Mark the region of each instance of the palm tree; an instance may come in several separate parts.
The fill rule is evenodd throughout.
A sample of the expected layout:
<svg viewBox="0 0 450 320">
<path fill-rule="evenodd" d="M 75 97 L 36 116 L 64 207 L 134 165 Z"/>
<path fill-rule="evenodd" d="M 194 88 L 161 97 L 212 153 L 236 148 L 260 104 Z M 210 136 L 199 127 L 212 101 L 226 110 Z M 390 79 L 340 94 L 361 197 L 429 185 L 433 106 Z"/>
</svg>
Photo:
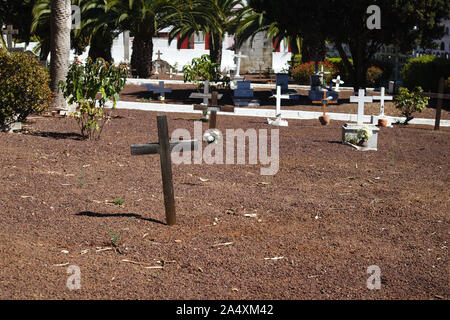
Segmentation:
<svg viewBox="0 0 450 320">
<path fill-rule="evenodd" d="M 170 25 L 168 17 L 173 18 L 173 13 L 177 12 L 176 1 L 166 0 L 105 0 L 107 14 L 113 14 L 117 19 L 116 21 L 122 30 L 130 30 L 130 33 L 134 36 L 131 61 L 132 68 L 139 77 L 144 78 L 151 76 L 152 66 L 153 44 L 152 39 L 158 30 Z"/>
<path fill-rule="evenodd" d="M 246 6 L 242 0 L 193 0 L 189 1 L 181 1 L 179 7 L 182 12 L 182 18 L 178 20 L 171 19 L 174 25 L 169 37 L 170 42 L 180 34 L 180 41 L 189 38 L 194 34 L 200 32 L 210 35 L 210 53 L 211 61 L 218 64 L 220 66 L 222 58 L 222 44 L 226 33 L 234 34 L 240 20 L 250 9 Z"/>
<path fill-rule="evenodd" d="M 57 109 L 66 109 L 66 103 L 62 93 L 59 92 L 58 87 L 59 81 L 65 81 L 68 72 L 70 52 L 70 41 L 71 9 L 71 0 L 51 0 L 51 36 L 50 41 L 51 55 L 50 76 L 51 80 L 50 87 L 52 91 L 55 95 L 53 105 Z"/>
</svg>

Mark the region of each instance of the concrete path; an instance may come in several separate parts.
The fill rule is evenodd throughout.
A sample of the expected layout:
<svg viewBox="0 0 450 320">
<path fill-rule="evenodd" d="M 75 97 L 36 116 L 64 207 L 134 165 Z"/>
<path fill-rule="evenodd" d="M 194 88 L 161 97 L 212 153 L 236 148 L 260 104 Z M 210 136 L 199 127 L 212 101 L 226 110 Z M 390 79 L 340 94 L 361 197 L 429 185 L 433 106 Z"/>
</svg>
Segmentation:
<svg viewBox="0 0 450 320">
<path fill-rule="evenodd" d="M 195 111 L 193 105 L 167 104 L 129 102 L 121 101 L 117 103 L 116 109 L 126 109 L 158 112 L 173 113 L 188 113 L 201 114 L 203 111 Z M 234 114 L 218 112 L 219 115 L 238 116 L 250 117 L 273 118 L 275 117 L 275 106 L 274 109 L 237 108 L 235 110 Z M 304 120 L 319 119 L 317 118 L 323 114 L 321 112 L 290 110 L 282 110 L 281 114 L 284 119 Z M 357 121 L 357 114 L 333 113 L 326 113 L 333 120 L 353 122 Z M 435 119 L 415 118 L 409 122 L 410 124 L 427 125 L 435 125 Z M 385 116 L 393 123 L 406 121 L 404 117 L 395 117 Z M 440 125 L 442 127 L 450 127 L 450 120 L 441 120 Z M 372 115 L 364 115 L 364 122 L 371 123 L 372 119 Z"/>
</svg>

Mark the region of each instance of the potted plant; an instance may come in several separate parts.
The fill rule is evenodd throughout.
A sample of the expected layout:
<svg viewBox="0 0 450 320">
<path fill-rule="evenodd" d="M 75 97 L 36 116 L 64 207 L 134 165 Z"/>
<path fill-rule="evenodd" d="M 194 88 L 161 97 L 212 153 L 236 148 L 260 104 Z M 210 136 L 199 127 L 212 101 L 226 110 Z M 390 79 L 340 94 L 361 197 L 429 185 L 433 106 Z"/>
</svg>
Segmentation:
<svg viewBox="0 0 450 320">
<path fill-rule="evenodd" d="M 378 126 L 383 127 L 387 127 L 388 121 L 388 120 L 384 118 L 380 118 L 379 120 L 378 118 Z"/>
<path fill-rule="evenodd" d="M 357 137 L 358 145 L 362 147 L 368 147 L 368 141 L 372 136 L 372 130 L 367 127 L 363 127 L 357 131 Z"/>
</svg>

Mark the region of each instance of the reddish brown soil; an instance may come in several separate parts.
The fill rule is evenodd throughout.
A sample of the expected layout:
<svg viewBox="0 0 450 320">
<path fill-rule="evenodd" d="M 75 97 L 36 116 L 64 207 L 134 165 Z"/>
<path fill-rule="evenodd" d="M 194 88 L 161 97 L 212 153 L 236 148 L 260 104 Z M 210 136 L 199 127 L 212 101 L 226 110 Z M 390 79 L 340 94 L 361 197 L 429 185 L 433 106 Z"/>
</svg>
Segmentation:
<svg viewBox="0 0 450 320">
<path fill-rule="evenodd" d="M 260 176 L 260 165 L 182 165 L 173 167 L 178 225 L 170 228 L 165 223 L 159 159 L 158 155 L 135 157 L 130 156 L 130 144 L 157 141 L 155 112 L 118 110 L 115 117 L 107 126 L 100 141 L 81 141 L 74 120 L 67 118 L 33 117 L 22 134 L 0 134 L 1 217 L 0 230 L 0 299 L 300 299 L 448 299 L 449 183 L 450 129 L 434 132 L 431 127 L 397 126 L 391 129 L 381 128 L 378 152 L 359 152 L 340 143 L 342 122 L 333 121 L 325 128 L 316 121 L 289 121 L 289 127 L 280 129 L 280 171 L 273 177 Z M 262 119 L 221 116 L 217 119 L 219 128 L 268 129 Z M 169 114 L 169 129 L 186 128 L 193 132 L 193 124 L 199 115 Z M 382 273 L 382 290 L 369 291 L 366 286 L 367 267 L 378 264 Z M 66 286 L 68 264 L 81 268 L 81 290 L 69 291 Z M 97 248 L 111 247 L 111 236 L 120 232 L 119 252 L 109 250 L 97 252 Z M 162 266 L 156 261 L 163 261 L 164 269 L 146 269 L 145 266 Z M 121 207 L 110 202 L 121 198 L 125 200 Z M 214 246 L 228 242 L 232 245 Z M 256 218 L 244 214 L 257 214 Z"/>
<path fill-rule="evenodd" d="M 189 95 L 194 91 L 198 89 L 196 85 L 176 85 L 168 84 L 165 86 L 173 89 L 172 93 L 167 93 L 165 103 L 176 104 L 193 104 L 202 102 L 198 99 L 189 99 Z M 127 85 L 120 95 L 122 101 L 128 101 L 145 102 L 162 103 L 158 100 L 159 95 L 148 92 L 146 88 L 135 85 Z M 308 96 L 308 90 L 296 90 L 300 95 L 299 100 L 282 100 L 282 109 L 293 110 L 316 111 L 322 111 L 322 105 L 312 104 Z M 340 91 L 338 104 L 327 106 L 327 112 L 344 113 L 348 113 L 357 114 L 358 104 L 349 102 L 350 96 L 353 96 L 353 91 Z M 271 89 L 255 88 L 255 98 L 260 100 L 261 108 L 275 108 L 275 99 L 270 98 L 273 94 Z M 429 107 L 420 113 L 416 113 L 414 117 L 423 118 L 435 119 L 436 111 L 436 102 L 434 98 L 430 102 Z M 377 102 L 365 104 L 365 114 L 372 115 L 379 115 L 380 103 L 378 100 Z M 232 90 L 218 90 L 224 95 L 220 102 L 223 105 L 233 105 L 232 95 L 234 94 Z M 401 112 L 396 109 L 393 102 L 385 102 L 385 114 L 391 116 L 401 116 Z M 444 100 L 444 106 L 441 113 L 441 119 L 450 120 L 450 105 L 448 100 Z M 379 95 L 379 92 L 369 92 L 368 95 Z"/>
</svg>

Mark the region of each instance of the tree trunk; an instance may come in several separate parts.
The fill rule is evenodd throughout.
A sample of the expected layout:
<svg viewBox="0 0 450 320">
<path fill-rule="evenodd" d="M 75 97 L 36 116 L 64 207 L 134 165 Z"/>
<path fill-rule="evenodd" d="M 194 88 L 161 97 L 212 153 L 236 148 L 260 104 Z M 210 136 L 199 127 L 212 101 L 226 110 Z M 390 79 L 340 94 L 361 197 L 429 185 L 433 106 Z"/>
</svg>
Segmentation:
<svg viewBox="0 0 450 320">
<path fill-rule="evenodd" d="M 133 71 L 133 75 L 136 75 L 140 78 L 149 78 L 152 73 L 152 59 L 153 49 L 152 36 L 146 37 L 136 35 L 134 38 L 132 48 L 133 50 L 131 60 L 131 64 Z"/>
<path fill-rule="evenodd" d="M 113 32 L 108 29 L 106 30 L 100 30 L 95 34 L 92 37 L 90 45 L 89 54 L 89 58 L 90 56 L 94 62 L 98 58 L 102 58 L 108 62 L 108 63 L 112 63 L 112 59 L 111 50 L 113 43 Z"/>
<path fill-rule="evenodd" d="M 350 44 L 350 49 L 352 54 L 354 70 L 353 69 L 354 83 L 354 89 L 356 93 L 360 89 L 366 89 L 367 85 L 367 70 L 369 66 L 369 61 L 367 57 L 366 51 L 366 45 L 365 40 L 360 40 L 356 43 Z"/>
<path fill-rule="evenodd" d="M 223 39 L 219 36 L 211 36 L 209 42 L 210 40 L 210 56 L 211 60 L 213 63 L 217 63 L 220 73 L 221 71 L 222 53 L 222 49 Z"/>
<path fill-rule="evenodd" d="M 58 84 L 61 80 L 65 82 L 69 66 L 70 50 L 71 13 L 71 0 L 51 0 L 51 40 L 50 44 L 51 52 L 50 73 L 51 81 L 51 89 L 54 94 L 53 108 L 66 110 L 67 108 L 66 101 L 58 88 Z"/>
<path fill-rule="evenodd" d="M 323 40 L 313 38 L 309 38 L 305 37 L 304 39 L 303 37 L 302 50 L 302 62 L 318 61 L 322 61 L 325 59 L 327 50 L 326 51 L 325 41 Z"/>
</svg>

